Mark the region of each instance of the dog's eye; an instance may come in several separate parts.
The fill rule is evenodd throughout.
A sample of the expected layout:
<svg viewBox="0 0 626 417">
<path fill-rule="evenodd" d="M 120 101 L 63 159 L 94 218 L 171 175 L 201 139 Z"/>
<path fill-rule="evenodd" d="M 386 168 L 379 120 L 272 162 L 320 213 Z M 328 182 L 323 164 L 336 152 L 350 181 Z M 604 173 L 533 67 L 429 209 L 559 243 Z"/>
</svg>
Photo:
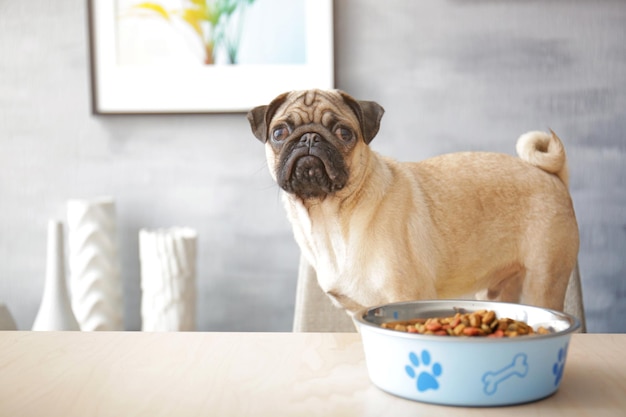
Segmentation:
<svg viewBox="0 0 626 417">
<path fill-rule="evenodd" d="M 289 130 L 286 126 L 282 125 L 275 128 L 272 133 L 272 136 L 274 140 L 279 141 L 286 139 L 289 134 Z"/>
<path fill-rule="evenodd" d="M 340 138 L 345 141 L 349 141 L 351 140 L 353 136 L 351 130 L 348 129 L 343 127 L 339 127 L 335 130 L 335 134 Z"/>
</svg>

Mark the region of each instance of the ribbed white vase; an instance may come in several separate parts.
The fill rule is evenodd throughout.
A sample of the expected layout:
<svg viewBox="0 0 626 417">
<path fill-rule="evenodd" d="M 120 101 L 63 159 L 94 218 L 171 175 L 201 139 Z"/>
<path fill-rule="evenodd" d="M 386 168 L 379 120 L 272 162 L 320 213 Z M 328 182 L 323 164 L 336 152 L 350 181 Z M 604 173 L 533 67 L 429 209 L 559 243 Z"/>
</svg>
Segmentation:
<svg viewBox="0 0 626 417">
<path fill-rule="evenodd" d="M 196 329 L 196 268 L 197 234 L 195 230 L 189 228 L 173 227 L 175 228 L 151 230 L 142 229 L 139 233 L 142 300 L 141 306 L 142 330 L 147 331 L 190 331 Z"/>
<path fill-rule="evenodd" d="M 47 239 L 46 272 L 43 295 L 39 309 L 33 324 L 32 330 L 39 331 L 48 331 L 79 330 L 79 326 L 72 311 L 70 298 L 68 293 L 64 249 L 63 226 L 61 222 L 51 219 L 48 223 Z"/>
<path fill-rule="evenodd" d="M 68 201 L 67 206 L 70 282 L 73 310 L 82 331 L 123 330 L 123 316 L 122 287 L 119 266 L 115 204 L 113 198 L 103 197 L 96 199 L 86 200 L 76 199 Z"/>
</svg>

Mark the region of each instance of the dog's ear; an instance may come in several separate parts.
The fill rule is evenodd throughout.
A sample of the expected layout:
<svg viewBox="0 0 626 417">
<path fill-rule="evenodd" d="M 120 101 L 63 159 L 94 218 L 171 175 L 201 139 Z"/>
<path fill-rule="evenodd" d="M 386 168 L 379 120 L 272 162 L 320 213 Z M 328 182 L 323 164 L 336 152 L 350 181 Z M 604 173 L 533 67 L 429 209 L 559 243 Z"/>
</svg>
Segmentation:
<svg viewBox="0 0 626 417">
<path fill-rule="evenodd" d="M 358 117 L 364 140 L 366 144 L 369 144 L 379 131 L 380 122 L 384 113 L 384 108 L 377 103 L 372 101 L 366 101 L 356 100 L 346 93 L 342 91 L 338 91 L 344 100 L 352 109 Z"/>
<path fill-rule="evenodd" d="M 265 143 L 268 138 L 268 128 L 271 120 L 276 111 L 285 101 L 289 93 L 283 93 L 277 97 L 268 105 L 264 105 L 256 107 L 249 111 L 247 115 L 247 118 L 250 124 L 254 136 L 262 142 Z"/>
</svg>

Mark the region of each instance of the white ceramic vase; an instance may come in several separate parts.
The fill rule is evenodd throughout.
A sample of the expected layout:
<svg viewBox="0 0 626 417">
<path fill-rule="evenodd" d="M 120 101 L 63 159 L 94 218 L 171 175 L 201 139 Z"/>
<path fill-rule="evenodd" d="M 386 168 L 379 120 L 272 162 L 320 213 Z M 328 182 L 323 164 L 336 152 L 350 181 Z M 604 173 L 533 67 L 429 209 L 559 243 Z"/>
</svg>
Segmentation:
<svg viewBox="0 0 626 417">
<path fill-rule="evenodd" d="M 141 302 L 142 331 L 190 331 L 196 329 L 196 268 L 197 234 L 195 230 L 189 228 L 173 227 L 175 228 L 151 230 L 142 229 L 139 233 L 141 273 L 142 304 Z"/>
<path fill-rule="evenodd" d="M 70 282 L 73 310 L 81 329 L 85 331 L 116 330 L 123 330 L 123 317 L 122 286 L 119 268 L 115 203 L 112 198 L 104 197 L 98 199 L 86 200 L 74 199 L 68 201 L 67 206 Z"/>
<path fill-rule="evenodd" d="M 43 294 L 41 304 L 33 324 L 32 330 L 39 331 L 79 330 L 79 326 L 72 311 L 70 298 L 68 293 L 66 277 L 64 249 L 63 226 L 61 222 L 54 220 L 48 221 L 47 242 L 46 267 L 46 274 Z"/>
</svg>

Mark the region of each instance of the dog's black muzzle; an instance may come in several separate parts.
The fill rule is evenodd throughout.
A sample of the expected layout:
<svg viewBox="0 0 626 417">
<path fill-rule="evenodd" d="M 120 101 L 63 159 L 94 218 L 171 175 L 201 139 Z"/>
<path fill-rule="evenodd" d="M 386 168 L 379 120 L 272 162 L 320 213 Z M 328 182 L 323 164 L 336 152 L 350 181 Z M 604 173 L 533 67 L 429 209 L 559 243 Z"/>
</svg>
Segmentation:
<svg viewBox="0 0 626 417">
<path fill-rule="evenodd" d="M 277 170 L 277 182 L 286 192 L 294 194 L 303 199 L 314 198 L 323 198 L 343 188 L 347 182 L 349 174 L 343 156 L 338 148 L 333 143 L 337 139 L 331 132 L 319 125 L 312 124 L 298 127 L 293 132 L 283 143 Z"/>
</svg>

